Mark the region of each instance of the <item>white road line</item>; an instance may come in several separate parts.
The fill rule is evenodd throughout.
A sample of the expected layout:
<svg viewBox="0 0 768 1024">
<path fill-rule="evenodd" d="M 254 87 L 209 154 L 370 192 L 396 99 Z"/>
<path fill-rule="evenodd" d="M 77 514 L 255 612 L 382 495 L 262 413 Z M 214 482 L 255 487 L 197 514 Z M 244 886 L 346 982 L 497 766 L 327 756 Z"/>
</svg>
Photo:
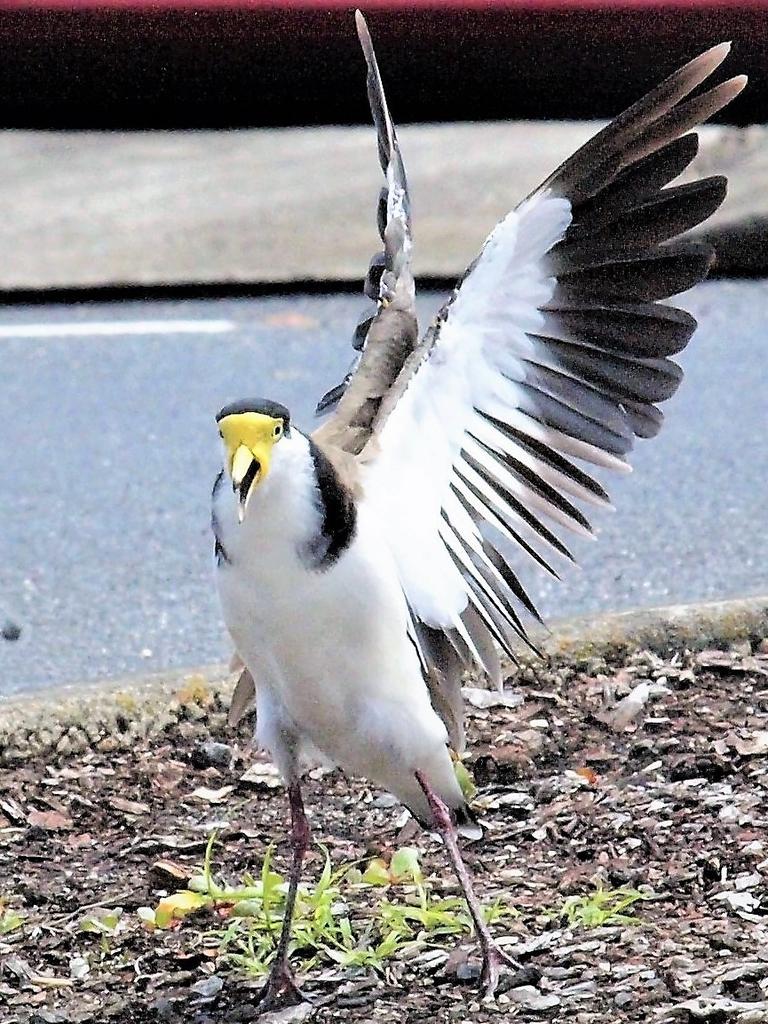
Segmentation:
<svg viewBox="0 0 768 1024">
<path fill-rule="evenodd" d="M 0 324 L 0 339 L 17 338 L 48 338 L 125 336 L 191 334 L 217 334 L 229 332 L 235 329 L 234 321 L 226 320 L 144 320 L 64 323 Z"/>
</svg>

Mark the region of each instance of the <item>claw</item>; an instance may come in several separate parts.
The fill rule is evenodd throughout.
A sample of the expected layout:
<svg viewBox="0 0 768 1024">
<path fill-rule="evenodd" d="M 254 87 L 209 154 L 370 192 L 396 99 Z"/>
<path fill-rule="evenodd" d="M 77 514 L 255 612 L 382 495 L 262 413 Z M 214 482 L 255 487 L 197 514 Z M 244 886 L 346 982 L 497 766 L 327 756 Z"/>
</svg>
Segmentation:
<svg viewBox="0 0 768 1024">
<path fill-rule="evenodd" d="M 484 998 L 493 998 L 499 982 L 500 967 L 504 965 L 515 971 L 519 971 L 522 967 L 515 959 L 504 952 L 492 939 L 488 944 L 481 942 L 483 955 L 483 963 L 480 980 Z"/>
<path fill-rule="evenodd" d="M 275 961 L 266 983 L 259 996 L 257 1004 L 260 1014 L 267 1012 L 279 1006 L 297 1005 L 301 1003 L 310 1001 L 297 984 L 290 966 L 285 962 L 279 963 Z"/>
</svg>

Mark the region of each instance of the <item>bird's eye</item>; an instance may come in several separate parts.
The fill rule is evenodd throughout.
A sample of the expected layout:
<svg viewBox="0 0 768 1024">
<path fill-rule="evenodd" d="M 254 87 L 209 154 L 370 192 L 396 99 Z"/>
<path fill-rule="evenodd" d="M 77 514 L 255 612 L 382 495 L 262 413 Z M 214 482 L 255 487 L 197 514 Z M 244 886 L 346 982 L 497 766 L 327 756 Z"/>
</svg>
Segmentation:
<svg viewBox="0 0 768 1024">
<path fill-rule="evenodd" d="M 282 425 L 276 424 L 274 428 L 273 433 L 274 437 L 277 438 L 281 436 L 283 430 Z"/>
</svg>

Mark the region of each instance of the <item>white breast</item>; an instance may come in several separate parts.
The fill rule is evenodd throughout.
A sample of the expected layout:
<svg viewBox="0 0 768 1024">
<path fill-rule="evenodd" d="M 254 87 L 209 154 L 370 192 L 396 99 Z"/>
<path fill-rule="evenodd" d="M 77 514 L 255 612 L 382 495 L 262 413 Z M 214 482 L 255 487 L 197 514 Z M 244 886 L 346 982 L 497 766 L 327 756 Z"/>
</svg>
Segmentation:
<svg viewBox="0 0 768 1024">
<path fill-rule="evenodd" d="M 225 486 L 218 491 L 215 510 L 223 543 L 230 559 L 217 568 L 217 579 L 225 620 L 238 650 L 253 676 L 257 687 L 257 740 L 270 750 L 284 772 L 290 772 L 293 748 L 305 745 L 352 772 L 384 785 L 412 805 L 413 771 L 419 768 L 445 778 L 446 796 L 455 797 L 444 726 L 432 708 L 415 651 L 407 633 L 407 608 L 393 559 L 372 510 L 363 500 L 358 504 L 356 532 L 351 543 L 338 560 L 323 572 L 309 568 L 300 554 L 321 522 L 312 463 L 306 439 L 294 431 L 289 444 L 284 441 L 275 450 L 270 474 L 251 499 L 244 522 L 237 524 L 233 496 Z"/>
</svg>

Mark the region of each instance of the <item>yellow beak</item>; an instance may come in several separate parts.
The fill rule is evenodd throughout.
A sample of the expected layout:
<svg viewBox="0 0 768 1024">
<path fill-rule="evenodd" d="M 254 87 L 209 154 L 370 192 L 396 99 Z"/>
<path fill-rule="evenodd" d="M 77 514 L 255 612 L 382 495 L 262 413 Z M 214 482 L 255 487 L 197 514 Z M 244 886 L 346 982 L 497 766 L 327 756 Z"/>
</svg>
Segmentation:
<svg viewBox="0 0 768 1024">
<path fill-rule="evenodd" d="M 238 521 L 242 523 L 251 496 L 255 490 L 255 486 L 265 472 L 265 467 L 264 463 L 253 450 L 245 445 L 240 445 L 236 450 L 232 459 L 231 474 L 233 490 L 238 494 Z M 266 461 L 268 466 L 268 454 Z"/>
<path fill-rule="evenodd" d="M 240 445 L 236 450 L 232 458 L 231 471 L 231 477 L 234 491 L 239 489 L 255 458 L 253 452 L 245 445 Z"/>
</svg>

